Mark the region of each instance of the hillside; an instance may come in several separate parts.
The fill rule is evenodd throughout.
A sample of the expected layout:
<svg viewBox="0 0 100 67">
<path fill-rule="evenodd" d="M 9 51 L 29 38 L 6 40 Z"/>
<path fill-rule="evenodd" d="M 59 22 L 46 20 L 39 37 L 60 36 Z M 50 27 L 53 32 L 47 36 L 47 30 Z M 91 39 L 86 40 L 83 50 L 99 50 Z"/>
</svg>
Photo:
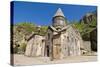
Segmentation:
<svg viewBox="0 0 100 67">
<path fill-rule="evenodd" d="M 19 23 L 15 25 L 13 25 L 13 42 L 14 46 L 13 44 L 14 52 L 14 53 L 18 53 L 16 52 L 23 53 L 25 51 L 26 45 L 26 41 L 29 36 L 34 32 L 34 34 L 36 34 L 44 36 L 46 33 L 46 29 L 47 31 L 48 26 L 36 26 L 35 24 L 27 22 L 28 23 L 24 22 L 20 22 L 22 23 Z"/>
<path fill-rule="evenodd" d="M 81 22 L 76 22 L 72 25 L 74 26 L 78 29 L 81 35 L 83 40 L 86 41 L 90 41 L 91 43 L 91 48 L 93 51 L 97 51 L 97 15 L 96 10 L 95 12 L 89 13 L 88 13 L 84 16 L 83 17 L 80 21 Z"/>
<path fill-rule="evenodd" d="M 92 12 L 93 13 L 88 13 L 85 15 L 83 17 L 79 22 L 74 22 L 73 25 L 74 26 L 78 29 L 84 41 L 85 40 L 90 40 L 90 32 L 91 32 L 95 29 L 97 28 L 97 20 L 96 13 Z"/>
</svg>

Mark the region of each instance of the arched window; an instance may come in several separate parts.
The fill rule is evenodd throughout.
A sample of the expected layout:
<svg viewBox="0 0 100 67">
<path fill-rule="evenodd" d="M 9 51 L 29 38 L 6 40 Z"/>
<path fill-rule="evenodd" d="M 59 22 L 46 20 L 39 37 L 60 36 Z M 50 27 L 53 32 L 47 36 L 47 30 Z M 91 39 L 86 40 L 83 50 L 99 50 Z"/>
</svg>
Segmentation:
<svg viewBox="0 0 100 67">
<path fill-rule="evenodd" d="M 69 37 L 67 37 L 67 41 L 69 42 Z"/>
<path fill-rule="evenodd" d="M 50 33 L 48 33 L 48 39 L 50 39 Z"/>
</svg>

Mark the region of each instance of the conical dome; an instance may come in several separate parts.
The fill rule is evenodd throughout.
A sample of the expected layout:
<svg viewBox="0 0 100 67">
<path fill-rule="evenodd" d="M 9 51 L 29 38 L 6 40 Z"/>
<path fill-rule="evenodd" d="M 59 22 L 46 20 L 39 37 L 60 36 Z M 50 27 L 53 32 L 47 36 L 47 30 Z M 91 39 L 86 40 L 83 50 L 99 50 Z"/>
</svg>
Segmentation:
<svg viewBox="0 0 100 67">
<path fill-rule="evenodd" d="M 62 8 L 58 8 L 57 12 L 55 13 L 54 17 L 59 16 L 65 17 L 61 9 Z"/>
<path fill-rule="evenodd" d="M 57 28 L 61 28 L 65 26 L 66 26 L 65 17 L 61 9 L 62 8 L 58 8 L 58 9 L 53 18 L 53 26 Z"/>
</svg>

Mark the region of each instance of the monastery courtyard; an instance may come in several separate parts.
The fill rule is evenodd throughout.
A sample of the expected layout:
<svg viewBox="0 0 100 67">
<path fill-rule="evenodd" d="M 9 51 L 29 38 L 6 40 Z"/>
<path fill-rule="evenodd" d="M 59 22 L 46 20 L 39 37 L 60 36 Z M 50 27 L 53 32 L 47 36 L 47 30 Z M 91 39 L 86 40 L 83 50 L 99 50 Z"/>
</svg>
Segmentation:
<svg viewBox="0 0 100 67">
<path fill-rule="evenodd" d="M 44 64 L 54 64 L 58 63 L 56 64 L 61 63 L 77 63 L 84 62 L 88 62 L 92 61 L 90 62 L 97 61 L 97 56 L 93 55 L 95 56 L 88 56 L 90 55 L 86 56 L 78 56 L 70 57 L 72 56 L 59 60 L 55 60 L 51 61 L 50 62 L 49 57 L 27 57 L 23 55 L 18 54 L 14 54 L 14 65 L 19 65 L 17 66 L 26 65 L 31 65 Z"/>
</svg>

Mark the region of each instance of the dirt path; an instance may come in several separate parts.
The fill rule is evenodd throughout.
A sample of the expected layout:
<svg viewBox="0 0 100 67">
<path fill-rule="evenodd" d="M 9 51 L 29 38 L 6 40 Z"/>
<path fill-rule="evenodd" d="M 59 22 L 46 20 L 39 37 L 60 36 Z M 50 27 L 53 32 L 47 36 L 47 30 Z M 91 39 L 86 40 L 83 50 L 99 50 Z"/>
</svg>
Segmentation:
<svg viewBox="0 0 100 67">
<path fill-rule="evenodd" d="M 14 64 L 17 65 L 30 65 L 43 64 L 48 64 L 61 63 L 72 63 L 76 62 L 74 63 L 80 62 L 84 62 L 93 61 L 97 61 L 97 56 L 83 56 L 69 57 L 65 58 L 61 60 L 58 60 L 50 61 L 48 57 L 27 57 L 23 55 L 21 55 L 15 54 L 14 57 Z"/>
</svg>

